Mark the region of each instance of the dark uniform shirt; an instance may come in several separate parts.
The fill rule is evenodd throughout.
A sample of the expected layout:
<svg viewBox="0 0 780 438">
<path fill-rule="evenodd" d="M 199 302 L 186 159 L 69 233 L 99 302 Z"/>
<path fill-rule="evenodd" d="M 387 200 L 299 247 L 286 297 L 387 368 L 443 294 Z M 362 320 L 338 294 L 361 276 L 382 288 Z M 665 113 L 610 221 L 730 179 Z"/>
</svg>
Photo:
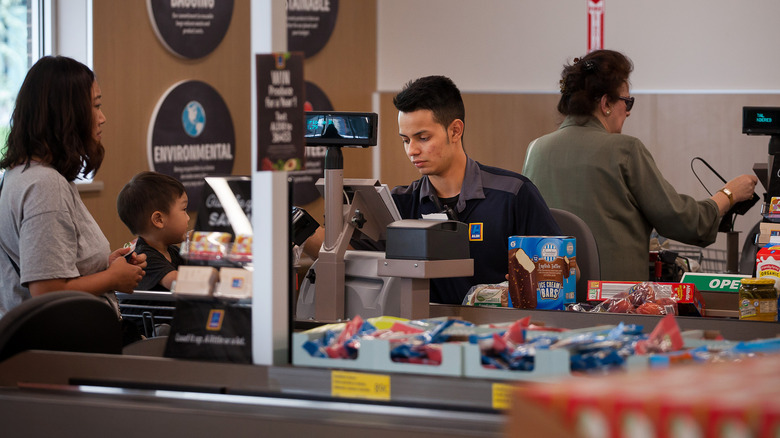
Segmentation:
<svg viewBox="0 0 780 438">
<path fill-rule="evenodd" d="M 474 277 L 431 279 L 430 302 L 460 305 L 471 286 L 479 284 L 499 283 L 505 280 L 508 264 L 508 237 L 515 235 L 562 235 L 560 230 L 538 190 L 529 179 L 517 173 L 484 165 L 468 158 L 464 179 L 455 210 L 458 220 L 468 225 L 470 234 L 470 254 L 474 261 Z M 419 219 L 425 214 L 440 213 L 442 203 L 437 199 L 435 190 L 426 175 L 408 186 L 397 186 L 392 191 L 392 196 L 403 219 Z"/>
<path fill-rule="evenodd" d="M 135 290 L 150 291 L 167 291 L 168 289 L 162 286 L 160 282 L 169 272 L 176 271 L 180 265 L 186 264 L 185 260 L 181 257 L 179 247 L 171 244 L 168 248 L 168 252 L 171 258 L 170 262 L 159 251 L 147 244 L 143 238 L 137 237 L 135 250 L 136 254 L 146 254 L 146 258 L 147 265 L 145 269 L 145 274 L 137 286 Z"/>
</svg>

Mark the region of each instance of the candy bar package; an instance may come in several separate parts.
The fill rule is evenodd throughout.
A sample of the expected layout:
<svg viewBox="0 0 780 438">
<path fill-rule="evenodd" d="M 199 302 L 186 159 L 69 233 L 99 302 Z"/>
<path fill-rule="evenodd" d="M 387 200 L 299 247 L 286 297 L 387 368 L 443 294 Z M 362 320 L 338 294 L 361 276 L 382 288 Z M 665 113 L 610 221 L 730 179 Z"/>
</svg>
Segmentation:
<svg viewBox="0 0 780 438">
<path fill-rule="evenodd" d="M 425 365 L 440 365 L 442 361 L 441 344 L 468 336 L 473 328 L 473 324 L 456 319 L 401 321 L 396 321 L 386 328 L 380 330 L 370 321 L 365 321 L 359 316 L 355 316 L 350 322 L 321 327 L 311 330 L 324 333 L 321 337 L 305 342 L 303 347 L 312 357 L 355 360 L 358 356 L 361 342 L 376 339 L 386 339 L 390 344 L 390 359 L 394 362 L 409 363 Z M 370 319 L 376 322 L 376 318 Z"/>
<path fill-rule="evenodd" d="M 576 238 L 563 236 L 511 236 L 508 240 L 509 299 L 512 307 L 527 309 L 544 309 L 563 310 L 567 304 L 576 302 Z"/>
</svg>

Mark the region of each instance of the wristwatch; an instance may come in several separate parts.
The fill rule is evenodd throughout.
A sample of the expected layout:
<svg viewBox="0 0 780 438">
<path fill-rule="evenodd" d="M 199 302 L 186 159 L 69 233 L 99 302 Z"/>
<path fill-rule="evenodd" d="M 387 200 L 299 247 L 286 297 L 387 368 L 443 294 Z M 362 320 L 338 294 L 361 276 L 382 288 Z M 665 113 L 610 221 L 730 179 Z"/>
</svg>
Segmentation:
<svg viewBox="0 0 780 438">
<path fill-rule="evenodd" d="M 724 187 L 718 191 L 724 193 L 728 198 L 729 200 L 730 206 L 731 208 L 734 204 L 734 199 L 733 194 L 728 188 Z"/>
</svg>

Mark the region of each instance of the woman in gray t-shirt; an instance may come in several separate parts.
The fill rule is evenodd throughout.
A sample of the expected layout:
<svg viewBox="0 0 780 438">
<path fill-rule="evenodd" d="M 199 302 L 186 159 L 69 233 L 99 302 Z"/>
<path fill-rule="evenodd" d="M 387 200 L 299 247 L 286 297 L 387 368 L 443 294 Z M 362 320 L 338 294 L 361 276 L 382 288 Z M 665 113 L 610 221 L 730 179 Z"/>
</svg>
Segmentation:
<svg viewBox="0 0 780 438">
<path fill-rule="evenodd" d="M 80 290 L 96 295 L 113 295 L 113 290 L 131 293 L 144 274 L 145 257 L 132 255 L 126 259 L 128 248 L 111 252 L 108 241 L 82 202 L 74 183 L 75 178 L 99 170 L 105 150 L 101 142 L 102 126 L 106 120 L 101 108 L 101 93 L 93 72 L 86 66 L 72 59 L 58 56 L 41 58 L 29 71 L 18 94 L 5 153 L 0 161 L 0 166 L 4 171 L 0 194 L 0 317 L 27 298 L 60 290 Z"/>
</svg>

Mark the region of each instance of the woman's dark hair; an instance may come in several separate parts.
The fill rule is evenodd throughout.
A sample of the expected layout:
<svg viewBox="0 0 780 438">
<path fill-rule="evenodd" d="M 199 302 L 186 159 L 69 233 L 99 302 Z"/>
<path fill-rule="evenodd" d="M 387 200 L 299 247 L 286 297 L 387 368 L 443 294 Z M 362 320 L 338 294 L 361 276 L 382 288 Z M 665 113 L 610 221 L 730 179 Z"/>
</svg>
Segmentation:
<svg viewBox="0 0 780 438">
<path fill-rule="evenodd" d="M 403 90 L 394 97 L 393 102 L 397 110 L 404 112 L 413 112 L 419 110 L 428 110 L 432 111 L 434 119 L 437 123 L 444 125 L 445 131 L 455 119 L 460 119 L 465 123 L 465 110 L 460 91 L 451 79 L 443 76 L 428 76 L 411 81 L 404 86 Z"/>
<path fill-rule="evenodd" d="M 629 76 L 633 69 L 632 61 L 619 52 L 608 50 L 598 50 L 589 53 L 580 59 L 575 58 L 573 63 L 565 65 L 563 69 L 560 84 L 562 94 L 557 109 L 562 115 L 587 116 L 593 114 L 602 96 L 606 94 L 610 102 L 618 101 L 619 96 L 619 90 L 623 83 L 628 82 Z"/>
<path fill-rule="evenodd" d="M 17 96 L 5 153 L 0 162 L 0 168 L 4 169 L 23 164 L 27 167 L 34 156 L 54 168 L 69 181 L 74 181 L 81 173 L 85 176 L 99 169 L 104 156 L 104 147 L 93 139 L 93 104 L 92 89 L 95 78 L 94 74 L 88 67 L 70 58 L 59 56 L 39 59 L 28 72 Z"/>
<path fill-rule="evenodd" d="M 151 171 L 145 171 L 137 174 L 123 187 L 117 198 L 117 209 L 119 217 L 133 234 L 137 235 L 146 231 L 152 213 L 158 211 L 168 214 L 172 203 L 179 199 L 185 192 L 185 188 L 179 180 L 167 175 Z"/>
</svg>

